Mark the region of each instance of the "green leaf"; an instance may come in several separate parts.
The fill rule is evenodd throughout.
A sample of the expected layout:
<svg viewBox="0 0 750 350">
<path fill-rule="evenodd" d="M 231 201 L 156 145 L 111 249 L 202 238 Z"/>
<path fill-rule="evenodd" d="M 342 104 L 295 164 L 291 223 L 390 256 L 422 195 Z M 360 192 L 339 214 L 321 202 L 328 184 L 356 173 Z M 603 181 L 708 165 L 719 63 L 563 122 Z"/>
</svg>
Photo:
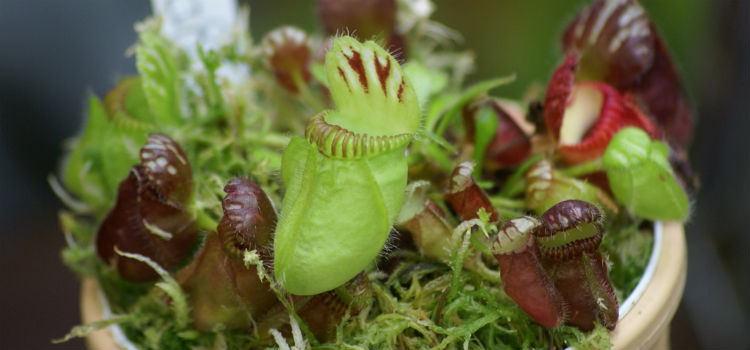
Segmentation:
<svg viewBox="0 0 750 350">
<path fill-rule="evenodd" d="M 139 163 L 139 149 L 146 143 L 148 131 L 144 130 L 124 130 L 111 124 L 103 133 L 104 139 L 100 145 L 101 167 L 101 172 L 108 194 L 111 198 L 115 197 L 119 183 L 126 178 L 131 167 Z"/>
<path fill-rule="evenodd" d="M 149 106 L 145 92 L 143 88 L 142 79 L 138 77 L 124 79 L 120 84 L 127 86 L 124 98 L 122 102 L 122 106 L 128 118 L 133 120 L 134 124 L 137 120 L 137 124 L 148 125 L 153 128 L 158 122 Z"/>
<path fill-rule="evenodd" d="M 426 107 L 425 114 L 425 126 L 423 129 L 427 131 L 433 132 L 434 126 L 441 114 L 448 109 L 457 98 L 458 94 L 446 93 L 442 93 L 435 96 L 431 99 Z"/>
<path fill-rule="evenodd" d="M 328 83 L 326 75 L 326 72 L 324 64 L 317 62 L 312 62 L 309 67 L 311 75 L 317 82 L 323 86 L 328 87 Z"/>
<path fill-rule="evenodd" d="M 214 50 L 205 51 L 200 43 L 198 43 L 198 52 L 200 59 L 206 70 L 207 75 L 205 81 L 202 85 L 202 89 L 204 94 L 204 98 L 210 107 L 211 105 L 216 117 L 224 117 L 228 112 L 224 110 L 224 103 L 220 85 L 217 80 L 216 73 L 217 69 L 221 66 L 221 56 Z"/>
<path fill-rule="evenodd" d="M 136 65 L 141 77 L 143 90 L 152 112 L 160 125 L 178 125 L 182 123 L 180 101 L 181 83 L 179 79 L 177 61 L 167 40 L 157 34 L 145 30 L 140 37 L 140 42 L 136 49 Z"/>
<path fill-rule="evenodd" d="M 428 191 L 430 188 L 430 181 L 419 180 L 409 184 L 405 190 L 405 201 L 396 220 L 397 223 L 401 224 L 412 218 L 424 209 Z"/>
<path fill-rule="evenodd" d="M 417 61 L 411 61 L 403 66 L 404 73 L 408 76 L 414 87 L 420 107 L 420 110 L 424 110 L 433 95 L 444 89 L 447 85 L 448 77 L 444 72 L 429 69 Z"/>
<path fill-rule="evenodd" d="M 105 183 L 100 171 L 101 160 L 99 147 L 105 131 L 108 127 L 107 114 L 101 103 L 95 96 L 89 100 L 89 107 L 88 118 L 82 134 L 75 144 L 64 164 L 63 172 L 63 182 L 70 191 L 84 199 L 89 204 L 96 206 L 106 205 L 112 199 L 110 191 L 106 190 Z"/>
<path fill-rule="evenodd" d="M 474 85 L 469 88 L 459 96 L 454 104 L 443 116 L 435 132 L 438 135 L 442 135 L 445 131 L 450 123 L 464 106 L 478 96 L 494 88 L 513 82 L 515 79 L 515 75 L 510 75 L 510 76 L 493 79 L 481 82 Z M 427 125 L 428 129 L 431 129 L 431 125 Z"/>
<path fill-rule="evenodd" d="M 624 128 L 613 137 L 602 158 L 602 162 L 615 197 L 635 214 L 651 220 L 682 220 L 687 217 L 689 210 L 689 203 L 686 193 L 677 181 L 668 160 L 669 148 L 660 141 L 652 141 L 646 132 L 639 128 Z"/>
<path fill-rule="evenodd" d="M 118 184 L 125 178 L 130 167 L 138 163 L 139 148 L 145 143 L 148 133 L 155 130 L 153 119 L 138 77 L 125 78 L 111 91 L 107 95 L 103 104 L 96 98 L 91 99 L 89 105 L 89 118 L 83 133 L 66 160 L 63 170 L 63 181 L 69 190 L 79 196 L 96 211 L 107 210 L 114 200 Z"/>
<path fill-rule="evenodd" d="M 486 151 L 488 146 L 495 136 L 499 123 L 498 118 L 492 107 L 484 107 L 479 112 L 476 119 L 474 150 L 473 158 L 476 165 L 474 171 L 474 175 L 476 176 L 481 173 L 481 171 Z"/>
<path fill-rule="evenodd" d="M 130 168 L 139 162 L 139 150 L 146 142 L 148 133 L 158 130 L 154 123 L 154 116 L 149 108 L 144 91 L 141 84 L 142 80 L 136 76 L 122 80 L 105 98 L 104 105 L 108 115 L 108 122 L 101 132 L 101 139 L 96 146 L 100 161 L 98 168 L 102 176 L 106 191 L 110 198 L 114 198 L 119 184 L 127 175 Z"/>
</svg>

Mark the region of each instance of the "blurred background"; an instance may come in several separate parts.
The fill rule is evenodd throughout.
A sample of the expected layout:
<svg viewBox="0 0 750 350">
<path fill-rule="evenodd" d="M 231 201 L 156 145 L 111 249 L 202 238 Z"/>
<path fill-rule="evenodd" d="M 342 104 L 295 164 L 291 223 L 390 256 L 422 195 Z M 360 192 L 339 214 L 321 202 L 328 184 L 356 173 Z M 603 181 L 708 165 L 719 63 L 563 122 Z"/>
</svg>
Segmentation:
<svg viewBox="0 0 750 350">
<path fill-rule="evenodd" d="M 82 348 L 81 339 L 54 346 L 49 341 L 62 336 L 79 321 L 79 279 L 61 264 L 59 253 L 65 242 L 57 224 L 57 211 L 62 207 L 48 186 L 47 176 L 55 171 L 62 154 L 62 143 L 80 130 L 88 94 L 103 95 L 122 77 L 135 73 L 134 59 L 124 53 L 137 40 L 132 24 L 151 13 L 148 0 L 112 1 L 47 1 L 1 0 L 0 5 L 0 213 L 0 268 L 6 277 L 0 290 L 0 347 Z M 694 211 L 686 226 L 688 245 L 688 277 L 685 293 L 671 328 L 673 348 L 750 348 L 748 317 L 750 234 L 750 84 L 750 1 L 675 1 L 640 0 L 670 48 L 699 118 L 691 154 L 694 169 L 701 175 L 702 188 L 694 200 Z M 517 73 L 516 83 L 494 91 L 495 95 L 520 98 L 531 83 L 544 84 L 561 58 L 558 38 L 565 25 L 587 1 L 528 1 L 436 1 L 437 9 L 433 18 L 465 35 L 461 47 L 475 52 L 477 68 L 470 80 Z M 320 31 L 313 1 L 251 1 L 251 31 L 256 40 L 277 25 L 292 24 L 310 31 Z"/>
</svg>

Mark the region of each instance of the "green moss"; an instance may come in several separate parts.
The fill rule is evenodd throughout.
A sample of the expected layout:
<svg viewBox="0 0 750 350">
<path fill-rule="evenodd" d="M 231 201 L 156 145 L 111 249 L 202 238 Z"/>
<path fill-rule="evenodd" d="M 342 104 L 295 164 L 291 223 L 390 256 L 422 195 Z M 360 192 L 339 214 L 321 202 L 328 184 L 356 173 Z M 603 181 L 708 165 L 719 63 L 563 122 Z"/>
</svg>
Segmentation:
<svg viewBox="0 0 750 350">
<path fill-rule="evenodd" d="M 611 263 L 609 273 L 611 281 L 620 302 L 628 296 L 637 285 L 647 265 L 652 251 L 654 238 L 650 223 L 644 228 L 639 227 L 638 223 L 630 222 L 623 215 L 612 219 L 605 231 L 600 250 L 606 255 Z"/>
</svg>

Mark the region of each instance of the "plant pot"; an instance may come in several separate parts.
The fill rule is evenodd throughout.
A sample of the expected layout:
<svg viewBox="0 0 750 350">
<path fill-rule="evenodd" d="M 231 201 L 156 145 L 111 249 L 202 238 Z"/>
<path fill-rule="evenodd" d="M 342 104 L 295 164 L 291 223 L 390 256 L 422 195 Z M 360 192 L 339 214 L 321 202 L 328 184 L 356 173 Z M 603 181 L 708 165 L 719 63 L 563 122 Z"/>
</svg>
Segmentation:
<svg viewBox="0 0 750 350">
<path fill-rule="evenodd" d="M 676 222 L 656 223 L 655 230 L 654 251 L 643 277 L 634 291 L 623 303 L 620 309 L 620 319 L 612 335 L 613 349 L 664 349 L 669 348 L 669 325 L 676 311 L 682 296 L 686 279 L 687 269 L 687 250 L 683 225 Z"/>
<path fill-rule="evenodd" d="M 654 248 L 648 265 L 641 280 L 629 297 L 620 305 L 620 318 L 611 339 L 614 349 L 665 349 L 669 347 L 669 325 L 675 313 L 682 295 L 686 279 L 687 263 L 686 241 L 682 224 L 677 222 L 655 223 Z M 81 300 L 82 320 L 84 324 L 103 319 L 111 315 L 107 302 L 96 280 L 89 278 L 82 281 Z M 134 349 L 118 326 L 112 326 L 91 333 L 85 338 L 89 349 Z"/>
</svg>

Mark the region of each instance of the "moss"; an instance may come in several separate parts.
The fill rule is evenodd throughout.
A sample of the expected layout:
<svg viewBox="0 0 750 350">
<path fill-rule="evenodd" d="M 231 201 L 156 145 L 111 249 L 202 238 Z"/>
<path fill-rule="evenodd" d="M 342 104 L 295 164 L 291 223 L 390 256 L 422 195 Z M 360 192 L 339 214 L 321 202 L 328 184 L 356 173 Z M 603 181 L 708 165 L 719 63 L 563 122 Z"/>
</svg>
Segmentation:
<svg viewBox="0 0 750 350">
<path fill-rule="evenodd" d="M 419 255 L 403 251 L 393 251 L 387 259 L 398 259 L 396 266 L 389 275 L 374 269 L 369 274 L 372 282 L 373 298 L 365 311 L 355 316 L 346 316 L 338 326 L 336 339 L 310 347 L 314 349 L 353 348 L 369 349 L 382 348 L 448 349 L 509 349 L 522 348 L 557 349 L 573 346 L 579 348 L 607 348 L 609 343 L 609 332 L 599 324 L 593 332 L 584 333 L 574 327 L 562 326 L 550 330 L 535 323 L 505 294 L 500 284 L 491 282 L 470 271 L 427 260 Z M 186 331 L 177 327 L 173 308 L 163 293 L 146 292 L 142 285 L 128 283 L 103 273 L 101 277 L 106 290 L 116 292 L 110 295 L 113 304 L 131 317 L 121 320 L 123 330 L 130 340 L 140 348 L 177 348 L 225 346 L 229 348 L 252 348 L 260 345 L 252 333 L 241 331 L 229 331 L 218 328 L 213 332 Z M 613 220 L 614 226 L 608 227 L 602 249 L 612 260 L 610 275 L 613 284 L 619 295 L 627 294 L 637 283 L 646 264 L 653 239 L 651 233 L 623 220 Z M 457 288 L 452 296 L 451 287 Z M 134 302 L 132 296 L 139 296 Z"/>
</svg>

